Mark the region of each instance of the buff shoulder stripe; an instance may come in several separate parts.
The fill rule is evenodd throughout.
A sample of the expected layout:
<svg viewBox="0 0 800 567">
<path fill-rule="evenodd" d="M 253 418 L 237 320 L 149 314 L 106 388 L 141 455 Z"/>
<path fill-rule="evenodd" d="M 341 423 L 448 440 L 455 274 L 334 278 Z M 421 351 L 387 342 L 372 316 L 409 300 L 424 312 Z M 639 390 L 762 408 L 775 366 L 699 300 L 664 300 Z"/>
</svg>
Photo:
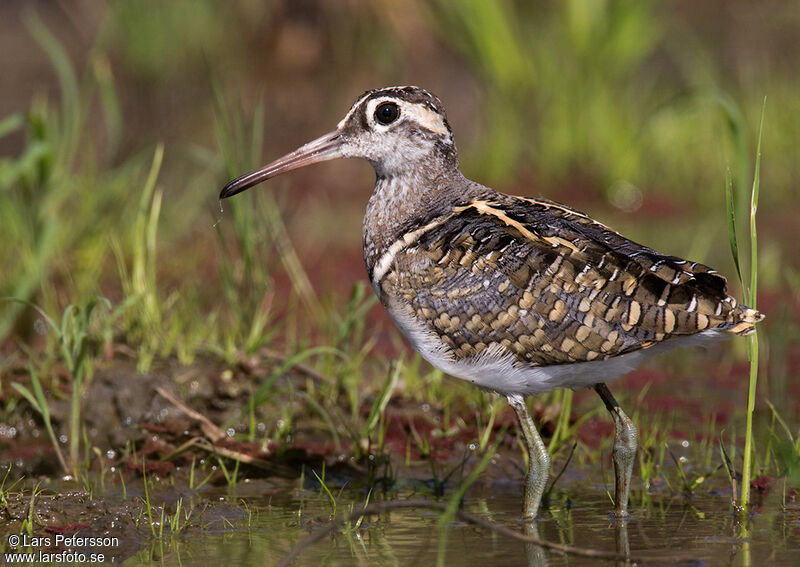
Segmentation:
<svg viewBox="0 0 800 567">
<path fill-rule="evenodd" d="M 472 208 L 482 214 L 495 216 L 505 224 L 514 228 L 524 237 L 536 241 L 542 240 L 530 230 L 517 221 L 507 216 L 502 210 L 492 207 L 491 203 L 481 200 L 473 200 L 469 205 L 455 208 L 455 212 L 460 213 L 470 208 Z"/>
<path fill-rule="evenodd" d="M 536 233 L 518 221 L 511 218 L 502 210 L 493 207 L 491 203 L 480 200 L 474 200 L 466 207 L 458 207 L 455 212 L 461 212 L 469 207 L 473 208 L 482 214 L 495 216 L 505 224 L 515 229 L 525 238 L 534 242 L 545 242 L 553 247 L 564 247 L 568 248 L 574 253 L 580 252 L 572 242 L 556 236 L 542 236 Z"/>
<path fill-rule="evenodd" d="M 387 249 L 380 258 L 375 267 L 372 274 L 372 280 L 375 285 L 378 285 L 388 272 L 397 254 L 405 248 L 415 243 L 427 232 L 439 226 L 451 218 L 452 214 L 445 215 L 447 216 L 440 217 L 417 229 L 404 234 Z"/>
</svg>

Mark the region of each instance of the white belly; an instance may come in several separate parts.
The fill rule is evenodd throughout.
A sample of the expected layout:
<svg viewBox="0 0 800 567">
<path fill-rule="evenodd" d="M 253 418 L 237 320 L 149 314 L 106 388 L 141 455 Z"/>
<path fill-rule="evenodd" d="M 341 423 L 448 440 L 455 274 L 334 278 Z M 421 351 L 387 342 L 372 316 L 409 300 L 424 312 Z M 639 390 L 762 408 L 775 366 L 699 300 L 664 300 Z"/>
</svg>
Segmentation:
<svg viewBox="0 0 800 567">
<path fill-rule="evenodd" d="M 498 343 L 492 344 L 477 356 L 465 359 L 457 359 L 450 348 L 411 314 L 411 310 L 395 300 L 387 309 L 394 322 L 424 359 L 438 369 L 454 377 L 468 381 L 479 387 L 506 395 L 513 394 L 530 395 L 546 392 L 558 388 L 570 388 L 589 387 L 601 382 L 612 381 L 633 370 L 646 359 L 681 346 L 700 345 L 724 338 L 728 334 L 721 331 L 709 330 L 693 335 L 673 338 L 648 348 L 602 360 L 543 366 L 520 364 L 514 354 Z"/>
</svg>

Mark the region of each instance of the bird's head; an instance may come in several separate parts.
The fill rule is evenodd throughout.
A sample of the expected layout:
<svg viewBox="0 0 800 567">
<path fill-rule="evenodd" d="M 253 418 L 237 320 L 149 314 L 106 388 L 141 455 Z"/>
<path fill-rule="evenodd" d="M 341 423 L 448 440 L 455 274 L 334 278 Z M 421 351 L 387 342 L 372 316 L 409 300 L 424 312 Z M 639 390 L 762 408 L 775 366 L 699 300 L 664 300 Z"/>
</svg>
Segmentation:
<svg viewBox="0 0 800 567">
<path fill-rule="evenodd" d="M 379 178 L 401 175 L 415 170 L 434 171 L 457 168 L 457 155 L 452 132 L 447 122 L 443 106 L 436 96 L 418 87 L 408 86 L 377 89 L 366 92 L 356 101 L 334 130 L 261 168 L 231 181 L 222 190 L 219 198 L 227 198 L 279 174 L 312 164 L 342 157 L 359 157 L 368 160 L 374 167 Z"/>
</svg>

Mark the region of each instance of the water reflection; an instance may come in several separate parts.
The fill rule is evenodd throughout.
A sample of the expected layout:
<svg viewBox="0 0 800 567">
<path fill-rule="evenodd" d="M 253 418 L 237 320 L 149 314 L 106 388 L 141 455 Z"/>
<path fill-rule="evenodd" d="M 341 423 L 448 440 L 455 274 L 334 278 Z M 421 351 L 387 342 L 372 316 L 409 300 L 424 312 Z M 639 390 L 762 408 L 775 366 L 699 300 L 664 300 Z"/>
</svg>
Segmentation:
<svg viewBox="0 0 800 567">
<path fill-rule="evenodd" d="M 628 518 L 615 518 L 614 525 L 616 546 L 616 550 L 619 555 L 629 557 L 631 553 L 628 531 Z M 630 564 L 630 562 L 626 560 L 621 560 L 617 562 L 618 567 Z"/>
<path fill-rule="evenodd" d="M 544 548 L 538 545 L 531 543 L 525 543 L 525 553 L 528 567 L 545 567 L 548 565 L 546 552 Z M 525 522 L 524 531 L 525 535 L 532 536 L 539 538 L 538 523 Z"/>
<path fill-rule="evenodd" d="M 608 497 L 598 491 L 586 494 L 576 491 L 553 499 L 537 524 L 523 528 L 519 492 L 510 487 L 486 487 L 469 491 L 463 509 L 483 518 L 551 542 L 679 564 L 764 564 L 755 558 L 768 559 L 771 565 L 795 565 L 800 548 L 800 510 L 793 504 L 784 512 L 778 502 L 774 507 L 762 506 L 762 513 L 751 518 L 748 540 L 742 540 L 740 527 L 729 511 L 729 500 L 721 496 L 698 496 L 688 502 L 674 496 L 654 497 L 650 507 L 633 509 L 633 518 L 620 523 L 608 514 Z M 389 510 L 366 518 L 357 530 L 354 525 L 338 529 L 303 550 L 292 565 L 435 565 L 442 553 L 444 565 L 461 564 L 492 566 L 522 565 L 541 567 L 609 563 L 550 551 L 532 543 L 524 543 L 462 521 L 455 521 L 444 538 L 437 523 L 440 511 L 424 509 Z M 285 493 L 260 499 L 252 486 L 246 495 L 231 496 L 231 502 L 239 505 L 246 500 L 248 512 L 238 521 L 197 531 L 189 538 L 163 543 L 138 556 L 134 564 L 151 565 L 169 555 L 185 565 L 219 562 L 229 565 L 276 565 L 296 544 L 327 523 L 331 513 L 329 498 L 312 491 L 287 487 Z M 346 489 L 336 495 L 340 507 L 362 508 L 366 494 L 362 490 Z M 421 494 L 404 493 L 390 495 L 389 501 L 419 498 Z M 382 496 L 374 494 L 371 502 L 379 502 Z M 630 565 L 624 560 L 617 560 L 615 565 Z"/>
</svg>

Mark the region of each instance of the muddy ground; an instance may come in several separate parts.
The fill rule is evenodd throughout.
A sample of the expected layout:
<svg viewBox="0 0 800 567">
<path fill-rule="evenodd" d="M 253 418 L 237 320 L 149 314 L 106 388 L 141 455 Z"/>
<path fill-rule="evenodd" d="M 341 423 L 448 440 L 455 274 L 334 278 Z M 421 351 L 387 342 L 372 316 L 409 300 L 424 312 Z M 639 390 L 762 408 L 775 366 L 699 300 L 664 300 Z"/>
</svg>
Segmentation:
<svg viewBox="0 0 800 567">
<path fill-rule="evenodd" d="M 212 357 L 201 357 L 189 368 L 171 360 L 157 362 L 149 373 L 138 374 L 135 359 L 122 348 L 108 359 L 98 362 L 82 403 L 85 434 L 93 454 L 91 470 L 83 471 L 77 480 L 62 471 L 38 415 L 30 410 L 12 412 L 13 421 L 4 424 L 0 447 L 0 462 L 12 465 L 3 488 L 0 528 L 5 551 L 13 551 L 8 536 L 23 533 L 53 545 L 55 536 L 115 537 L 117 544 L 105 547 L 69 546 L 70 552 L 101 553 L 117 562 L 144 551 L 155 561 L 161 551 L 152 544 L 168 536 L 186 538 L 248 524 L 249 501 L 290 509 L 295 505 L 287 495 L 299 488 L 320 491 L 320 484 L 312 475 L 321 471 L 330 487 L 354 489 L 422 492 L 429 497 L 450 495 L 479 460 L 472 445 L 479 434 L 477 427 L 468 427 L 446 439 L 429 433 L 441 416 L 427 404 L 416 405 L 397 395 L 387 409 L 386 453 L 355 460 L 356 448 L 343 439 L 338 447 L 316 421 L 300 419 L 283 443 L 239 440 L 249 424 L 245 409 L 252 392 L 285 360 L 269 350 L 232 367 Z M 479 492 L 521 494 L 524 459 L 514 435 L 502 435 L 497 455 L 473 487 Z M 596 446 L 614 430 L 602 413 L 579 429 L 579 439 L 588 446 Z M 328 383 L 331 379 L 304 365 L 296 366 L 278 380 L 289 381 L 298 389 Z M 566 486 L 591 485 L 601 494 L 604 479 L 569 466 L 559 483 Z M 652 369 L 642 369 L 629 378 L 634 387 L 640 380 L 669 390 L 669 380 Z M 720 508 L 729 508 L 730 492 L 720 472 L 710 493 Z M 50 405 L 57 433 L 65 433 L 69 406 L 67 400 Z M 755 511 L 768 498 L 775 479 L 761 478 L 754 483 Z M 659 477 L 652 479 L 648 492 L 655 498 L 674 498 L 676 491 Z M 494 434 L 514 430 L 513 413 L 502 410 L 494 425 Z M 325 523 L 331 516 L 308 515 L 296 528 L 308 532 Z M 276 388 L 276 398 L 270 401 L 269 409 L 292 403 L 287 388 Z M 421 432 L 431 443 L 428 456 L 407 440 Z M 670 409 L 670 398 L 661 394 L 653 401 L 659 409 Z M 796 490 L 782 488 L 790 506 L 797 498 Z M 25 381 L 26 369 L 11 372 L 11 380 Z M 29 549 L 53 552 L 59 547 L 31 545 Z M 264 422 L 276 419 L 265 410 L 257 416 Z M 569 506 L 570 494 L 556 496 Z M 681 444 L 675 443 L 674 454 L 681 458 Z M 566 463 L 556 461 L 553 471 L 560 471 Z M 598 467 L 608 473 L 604 455 Z"/>
</svg>

